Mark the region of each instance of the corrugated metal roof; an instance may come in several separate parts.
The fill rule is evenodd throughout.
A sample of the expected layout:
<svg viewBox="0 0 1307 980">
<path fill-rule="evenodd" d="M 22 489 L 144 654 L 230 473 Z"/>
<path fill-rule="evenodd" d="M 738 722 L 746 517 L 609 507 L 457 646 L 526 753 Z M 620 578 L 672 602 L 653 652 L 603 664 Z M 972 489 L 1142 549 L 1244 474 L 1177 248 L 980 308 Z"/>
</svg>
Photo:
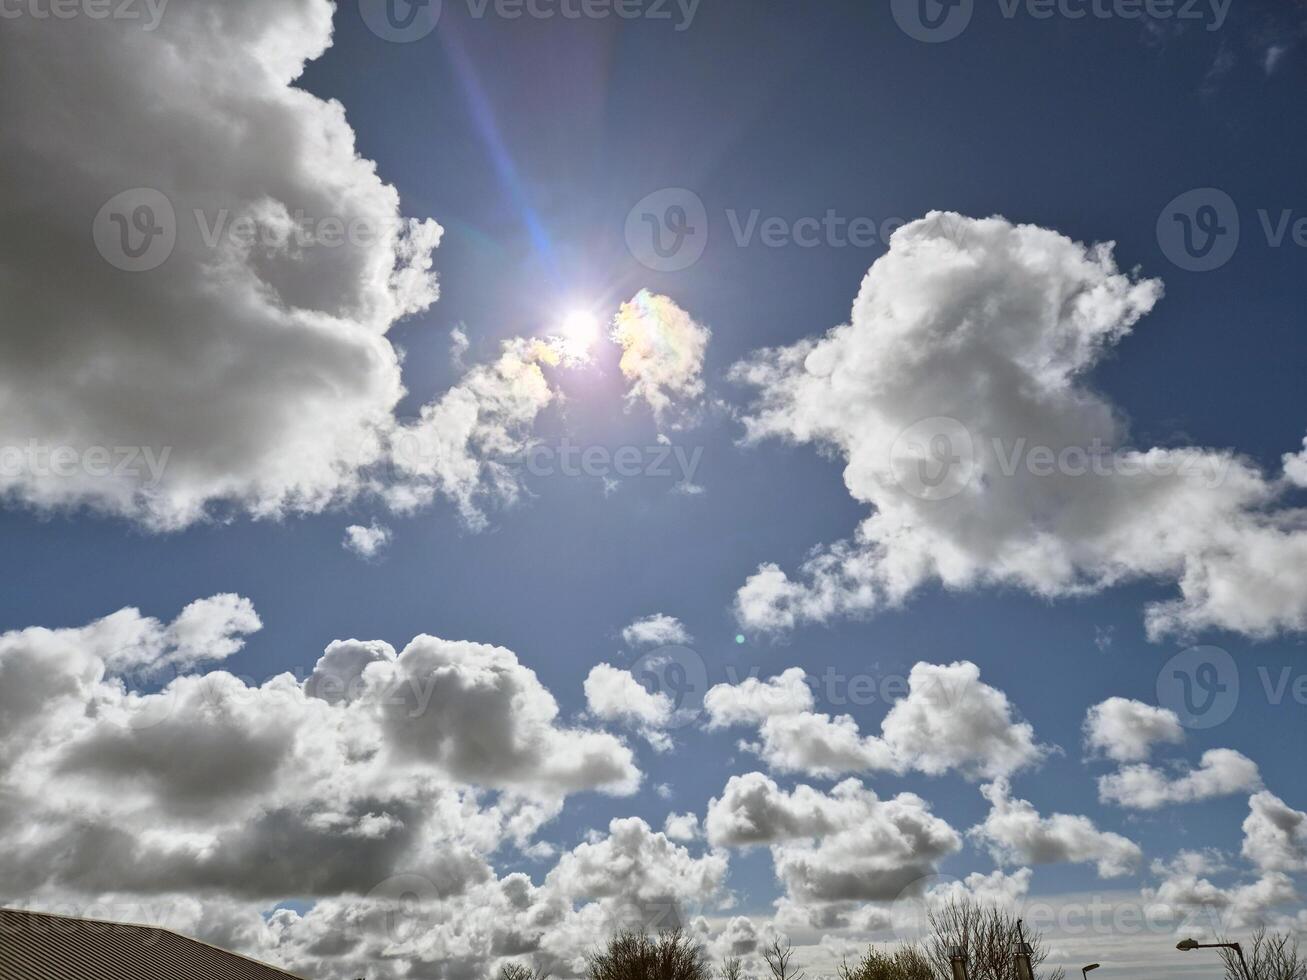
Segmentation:
<svg viewBox="0 0 1307 980">
<path fill-rule="evenodd" d="M 304 980 L 289 973 L 164 929 L 75 918 L 0 908 L 0 980 Z"/>
</svg>

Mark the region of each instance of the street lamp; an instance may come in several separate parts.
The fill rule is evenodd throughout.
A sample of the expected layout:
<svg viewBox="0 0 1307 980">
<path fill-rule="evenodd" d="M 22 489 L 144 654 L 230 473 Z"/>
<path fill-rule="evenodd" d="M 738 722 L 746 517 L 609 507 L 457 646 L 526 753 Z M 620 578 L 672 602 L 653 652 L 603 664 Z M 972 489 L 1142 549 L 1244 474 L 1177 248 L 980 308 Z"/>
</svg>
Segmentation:
<svg viewBox="0 0 1307 980">
<path fill-rule="evenodd" d="M 1236 953 L 1246 980 L 1252 980 L 1247 964 L 1244 958 L 1240 944 L 1236 942 L 1228 943 L 1200 943 L 1190 937 L 1178 943 L 1176 949 L 1183 951 L 1204 948 L 1212 948 L 1233 949 Z"/>
<path fill-rule="evenodd" d="M 1022 929 L 1022 921 L 1018 920 L 1017 924 L 1018 940 L 1014 952 L 1017 980 L 1034 980 L 1032 961 L 1033 949 L 1030 944 L 1025 941 Z"/>
<path fill-rule="evenodd" d="M 953 980 L 969 980 L 967 971 L 965 950 L 959 946 L 954 946 L 950 948 L 950 961 Z"/>
<path fill-rule="evenodd" d="M 1099 968 L 1101 964 L 1095 963 L 1084 966 L 1082 969 L 1082 976 L 1083 980 L 1087 980 L 1087 974 L 1090 972 Z"/>
</svg>

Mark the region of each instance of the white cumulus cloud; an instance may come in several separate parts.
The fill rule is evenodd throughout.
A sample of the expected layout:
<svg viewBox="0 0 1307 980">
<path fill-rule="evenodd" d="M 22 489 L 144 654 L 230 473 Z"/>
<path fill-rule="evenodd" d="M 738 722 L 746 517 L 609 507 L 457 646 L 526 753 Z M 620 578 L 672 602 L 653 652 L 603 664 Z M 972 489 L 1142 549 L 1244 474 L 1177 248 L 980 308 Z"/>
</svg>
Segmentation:
<svg viewBox="0 0 1307 980">
<path fill-rule="evenodd" d="M 827 794 L 804 784 L 787 793 L 761 772 L 730 778 L 720 797 L 710 801 L 705 827 L 710 843 L 725 846 L 769 845 L 778 879 L 786 886 L 788 897 L 797 903 L 891 900 L 919 879 L 933 873 L 937 862 L 960 848 L 960 838 L 948 824 L 932 814 L 924 800 L 908 792 L 883 801 L 854 778 L 840 783 Z"/>
<path fill-rule="evenodd" d="M 1242 855 L 1262 871 L 1307 872 L 1307 813 L 1293 808 L 1269 791 L 1262 791 L 1252 795 L 1249 801 L 1250 812 L 1243 824 Z"/>
<path fill-rule="evenodd" d="M 704 357 L 711 333 L 668 297 L 642 290 L 629 302 L 622 305 L 614 321 L 610 337 L 623 348 L 619 368 L 629 384 L 627 402 L 645 401 L 660 424 L 678 424 L 693 416 L 694 407 L 703 394 L 702 372 Z"/>
<path fill-rule="evenodd" d="M 350 525 L 346 530 L 343 546 L 347 550 L 365 559 L 375 558 L 388 546 L 392 538 L 391 529 L 373 522 L 369 525 Z"/>
<path fill-rule="evenodd" d="M 814 445 L 841 455 L 849 494 L 872 510 L 850 539 L 819 549 L 793 577 L 771 562 L 762 565 L 737 593 L 736 616 L 748 629 L 777 630 L 898 606 L 931 581 L 954 590 L 1009 585 L 1049 598 L 1080 595 L 1139 578 L 1175 582 L 1179 597 L 1150 605 L 1145 615 L 1151 637 L 1219 627 L 1257 637 L 1307 628 L 1307 537 L 1293 508 L 1277 508 L 1285 483 L 1229 451 L 1136 445 L 1119 410 L 1091 386 L 1090 371 L 1161 299 L 1161 284 L 1118 271 L 1109 244 L 1084 246 L 1048 229 L 936 212 L 899 229 L 862 283 L 849 323 L 789 347 L 760 351 L 733 369 L 731 376 L 759 393 L 745 421 L 750 442 L 773 438 Z"/>
<path fill-rule="evenodd" d="M 374 430 L 386 426 L 402 390 L 398 357 L 385 335 L 396 320 L 426 308 L 437 297 L 430 257 L 442 234 L 436 222 L 403 220 L 398 194 L 357 151 L 342 105 L 317 98 L 291 84 L 330 44 L 334 6 L 326 0 L 194 1 L 173 4 L 153 32 L 119 18 L 8 19 L 0 43 L 0 106 L 8 123 L 0 135 L 0 170 L 8 206 L 0 210 L 0 236 L 25 243 L 0 259 L 0 300 L 8 325 L 0 344 L 0 446 L 58 450 L 81 464 L 54 469 L 36 459 L 0 468 L 0 489 L 37 508 L 90 506 L 168 529 L 190 523 L 223 502 L 262 516 L 316 510 L 358 489 L 360 468 L 376 461 Z M 130 272 L 110 263 L 158 237 L 153 229 L 175 234 L 175 247 L 159 268 Z M 167 459 L 160 474 L 135 466 L 103 474 L 94 454 L 122 446 Z M 148 199 L 128 193 L 142 187 L 157 192 Z M 76 283 L 76 288 L 50 289 L 53 281 Z M 60 65 L 58 85 L 47 73 Z"/>
<path fill-rule="evenodd" d="M 1012 798 L 1007 783 L 1000 781 L 984 786 L 982 790 L 992 808 L 983 822 L 968 833 L 989 847 L 996 861 L 1004 864 L 1093 863 L 1100 876 L 1106 878 L 1123 876 L 1131 872 L 1141 859 L 1142 853 L 1138 845 L 1118 834 L 1101 830 L 1086 816 L 1056 813 L 1044 818 L 1029 801 Z"/>
<path fill-rule="evenodd" d="M 589 713 L 598 719 L 625 723 L 635 728 L 657 749 L 664 751 L 671 747 L 671 740 L 662 730 L 673 720 L 674 706 L 671 698 L 664 692 L 648 690 L 628 671 L 602 663 L 592 668 L 583 684 Z"/>
<path fill-rule="evenodd" d="M 1118 772 L 1100 777 L 1098 782 L 1099 800 L 1135 809 L 1154 810 L 1169 804 L 1189 803 L 1257 789 L 1261 784 L 1258 766 L 1243 754 L 1231 749 L 1212 749 L 1204 753 L 1197 769 L 1186 769 L 1174 774 L 1159 768 L 1143 763 L 1123 767 Z"/>
<path fill-rule="evenodd" d="M 1169 709 L 1151 706 L 1139 701 L 1118 697 L 1113 697 L 1089 708 L 1084 725 L 1086 745 L 1093 751 L 1100 751 L 1109 758 L 1119 762 L 1139 762 L 1148 758 L 1154 745 L 1159 743 L 1178 744 L 1183 741 L 1184 733 L 1177 714 Z"/>
<path fill-rule="evenodd" d="M 623 629 L 621 635 L 624 642 L 633 647 L 647 647 L 679 644 L 684 645 L 693 642 L 693 638 L 685 626 L 675 617 L 660 612 L 634 621 Z"/>
<path fill-rule="evenodd" d="M 955 770 L 971 778 L 994 779 L 1038 763 L 1048 751 L 1036 741 L 1032 725 L 1017 719 L 1005 694 L 981 681 L 978 667 L 970 662 L 937 665 L 917 663 L 908 676 L 908 695 L 895 703 L 882 721 L 880 735 L 863 735 L 851 715 L 832 716 L 813 711 L 814 701 L 800 668 L 792 668 L 766 682 L 750 677 L 739 683 L 718 685 L 709 690 L 704 702 L 710 728 L 756 724 L 759 730 L 758 752 L 771 768 L 784 772 L 796 771 L 822 776 L 861 771 L 918 771 L 933 775 Z"/>
</svg>

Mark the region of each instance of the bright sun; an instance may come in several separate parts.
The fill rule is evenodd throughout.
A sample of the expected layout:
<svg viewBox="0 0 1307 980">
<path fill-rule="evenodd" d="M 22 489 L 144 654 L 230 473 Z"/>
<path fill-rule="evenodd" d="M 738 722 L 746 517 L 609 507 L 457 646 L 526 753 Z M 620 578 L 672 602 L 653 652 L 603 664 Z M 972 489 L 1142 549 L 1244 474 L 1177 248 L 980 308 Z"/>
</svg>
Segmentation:
<svg viewBox="0 0 1307 980">
<path fill-rule="evenodd" d="M 568 353 L 576 357 L 586 357 L 600 336 L 601 325 L 598 317 L 585 309 L 574 309 L 563 317 L 559 325 L 559 334 Z"/>
</svg>

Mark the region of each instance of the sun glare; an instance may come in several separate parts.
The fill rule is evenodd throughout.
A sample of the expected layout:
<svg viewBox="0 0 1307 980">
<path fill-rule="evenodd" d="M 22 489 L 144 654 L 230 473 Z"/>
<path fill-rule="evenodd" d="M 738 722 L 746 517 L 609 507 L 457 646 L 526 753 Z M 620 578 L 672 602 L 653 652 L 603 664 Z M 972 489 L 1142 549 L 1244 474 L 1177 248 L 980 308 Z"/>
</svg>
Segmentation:
<svg viewBox="0 0 1307 980">
<path fill-rule="evenodd" d="M 601 336 L 601 324 L 599 318 L 590 311 L 582 309 L 573 309 L 564 315 L 559 324 L 559 335 L 563 342 L 566 353 L 570 356 L 585 359 Z"/>
</svg>

